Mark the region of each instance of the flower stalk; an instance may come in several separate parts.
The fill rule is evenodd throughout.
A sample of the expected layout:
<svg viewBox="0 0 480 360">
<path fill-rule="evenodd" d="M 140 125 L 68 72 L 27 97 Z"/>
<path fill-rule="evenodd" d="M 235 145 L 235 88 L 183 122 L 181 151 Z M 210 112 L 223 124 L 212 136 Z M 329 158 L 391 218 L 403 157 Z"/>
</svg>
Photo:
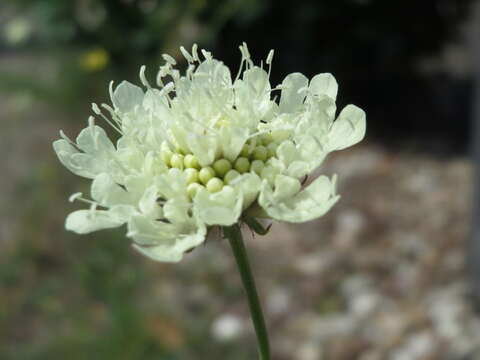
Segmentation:
<svg viewBox="0 0 480 360">
<path fill-rule="evenodd" d="M 268 335 L 261 306 L 248 259 L 248 255 L 244 244 L 240 228 L 238 224 L 223 228 L 224 235 L 229 241 L 239 270 L 242 281 L 247 297 L 251 315 L 251 317 L 256 333 L 258 344 L 259 360 L 270 360 L 270 349 Z"/>
</svg>

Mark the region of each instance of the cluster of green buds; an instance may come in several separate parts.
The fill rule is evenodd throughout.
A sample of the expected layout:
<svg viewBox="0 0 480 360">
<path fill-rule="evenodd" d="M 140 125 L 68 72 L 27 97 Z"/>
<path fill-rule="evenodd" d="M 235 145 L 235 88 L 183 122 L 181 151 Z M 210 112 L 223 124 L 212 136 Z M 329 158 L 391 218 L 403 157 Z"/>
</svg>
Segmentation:
<svg viewBox="0 0 480 360">
<path fill-rule="evenodd" d="M 185 175 L 188 186 L 186 191 L 192 200 L 200 188 L 204 187 L 211 193 L 220 192 L 225 185 L 230 185 L 238 177 L 242 174 L 253 172 L 262 178 L 268 178 L 270 174 L 268 170 L 265 166 L 269 159 L 276 156 L 276 151 L 279 144 L 269 132 L 255 137 L 247 141 L 244 145 L 238 157 L 233 162 L 220 156 L 210 166 L 201 166 L 196 156 L 190 153 L 186 153 L 177 147 L 174 149 L 165 142 L 162 145 L 160 156 L 168 168 L 175 168 L 181 170 Z"/>
</svg>

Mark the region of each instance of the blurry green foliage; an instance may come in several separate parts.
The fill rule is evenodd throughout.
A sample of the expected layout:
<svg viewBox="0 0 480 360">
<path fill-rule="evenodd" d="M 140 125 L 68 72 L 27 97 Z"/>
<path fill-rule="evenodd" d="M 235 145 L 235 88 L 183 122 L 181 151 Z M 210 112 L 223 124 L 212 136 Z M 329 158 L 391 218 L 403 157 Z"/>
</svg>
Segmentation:
<svg viewBox="0 0 480 360">
<path fill-rule="evenodd" d="M 0 45 L 0 51 L 27 53 L 54 64 L 54 79 L 46 81 L 37 76 L 33 77 L 21 68 L 14 72 L 0 71 L 0 91 L 12 93 L 16 91 L 29 92 L 34 98 L 47 101 L 56 109 L 86 115 L 89 101 L 105 101 L 108 81 L 136 78 L 140 65 L 145 64 L 153 72 L 161 62 L 160 54 L 167 52 L 178 57 L 180 44 L 188 47 L 195 42 L 211 46 L 225 23 L 234 17 L 248 19 L 254 18 L 262 9 L 261 1 L 255 0 L 70 0 L 7 0 L 0 5 L 0 9 L 10 20 L 3 27 L 3 41 Z"/>
</svg>

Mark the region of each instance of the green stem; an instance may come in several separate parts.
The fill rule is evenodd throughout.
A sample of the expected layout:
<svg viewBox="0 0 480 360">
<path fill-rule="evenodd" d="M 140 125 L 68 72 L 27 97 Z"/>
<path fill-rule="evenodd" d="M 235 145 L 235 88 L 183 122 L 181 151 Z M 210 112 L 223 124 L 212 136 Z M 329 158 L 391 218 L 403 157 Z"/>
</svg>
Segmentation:
<svg viewBox="0 0 480 360">
<path fill-rule="evenodd" d="M 237 224 L 232 226 L 223 228 L 224 234 L 229 241 L 234 254 L 248 300 L 252 320 L 257 337 L 260 360 L 270 360 L 270 350 L 267 330 L 265 324 L 262 310 L 258 296 L 253 276 L 250 267 L 240 228 Z"/>
</svg>

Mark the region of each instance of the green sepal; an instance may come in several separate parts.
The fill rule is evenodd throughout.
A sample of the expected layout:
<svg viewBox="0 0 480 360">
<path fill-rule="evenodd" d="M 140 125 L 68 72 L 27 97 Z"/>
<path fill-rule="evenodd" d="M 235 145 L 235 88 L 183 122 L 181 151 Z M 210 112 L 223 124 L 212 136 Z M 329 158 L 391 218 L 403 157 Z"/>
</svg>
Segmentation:
<svg viewBox="0 0 480 360">
<path fill-rule="evenodd" d="M 269 231 L 272 225 L 273 224 L 269 224 L 266 228 L 259 222 L 254 218 L 249 216 L 244 216 L 242 219 L 248 226 L 252 231 L 259 235 L 266 235 Z"/>
</svg>

